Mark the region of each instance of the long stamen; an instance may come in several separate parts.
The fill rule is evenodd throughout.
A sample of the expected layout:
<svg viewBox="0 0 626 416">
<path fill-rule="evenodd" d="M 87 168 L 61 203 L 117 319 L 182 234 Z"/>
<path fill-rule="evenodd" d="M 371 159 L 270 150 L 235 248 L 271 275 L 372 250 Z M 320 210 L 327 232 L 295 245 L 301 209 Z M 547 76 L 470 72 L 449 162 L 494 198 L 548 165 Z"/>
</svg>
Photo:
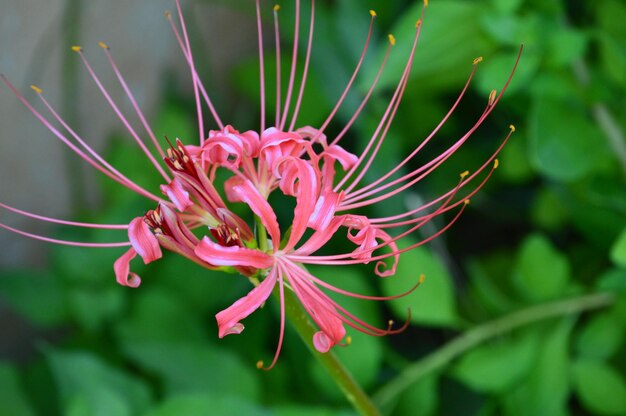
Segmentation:
<svg viewBox="0 0 626 416">
<path fill-rule="evenodd" d="M 350 196 L 356 196 L 373 188 L 391 176 L 399 170 L 424 148 L 447 121 L 454 112 L 470 85 L 476 70 L 477 64 L 482 61 L 482 58 L 475 58 L 472 70 L 464 87 L 460 93 L 457 99 L 448 112 L 426 139 L 425 139 L 400 163 L 384 175 L 373 182 L 351 193 Z"/>
<path fill-rule="evenodd" d="M 197 118 L 199 130 L 199 139 L 200 145 L 204 144 L 205 137 L 204 130 L 204 122 L 202 108 L 201 104 L 196 72 L 193 56 L 187 32 L 186 25 L 184 21 L 180 4 L 180 0 L 175 0 L 183 35 L 189 58 L 189 64 L 191 68 L 192 74 L 194 94 L 197 112 Z"/>
<path fill-rule="evenodd" d="M 284 129 L 291 101 L 293 91 L 294 83 L 296 72 L 297 58 L 298 52 L 299 32 L 300 20 L 300 0 L 296 0 L 296 5 L 295 28 L 292 56 L 292 61 L 289 82 L 281 121 L 280 130 Z"/>
<path fill-rule="evenodd" d="M 261 113 L 260 117 L 261 119 L 260 124 L 261 122 L 260 132 L 263 132 L 265 129 L 265 110 L 266 112 L 265 103 L 265 87 L 266 89 L 265 80 L 265 68 L 264 61 L 263 38 L 262 24 L 261 17 L 260 4 L 260 0 L 256 0 L 257 29 L 258 35 L 259 66 L 260 74 L 260 105 Z"/>
<path fill-rule="evenodd" d="M 0 74 L 0 78 L 9 88 L 29 111 L 52 133 L 75 153 L 93 167 L 113 180 L 134 191 L 148 198 L 159 202 L 161 199 L 145 191 L 140 188 L 131 186 L 126 182 L 122 180 L 117 176 L 106 169 L 87 155 L 77 147 L 34 108 L 8 80 L 4 75 Z M 33 89 L 40 94 L 41 89 L 34 87 Z"/>
<path fill-rule="evenodd" d="M 345 99 L 355 80 L 357 75 L 358 74 L 363 63 L 370 43 L 373 30 L 374 21 L 377 15 L 373 10 L 370 10 L 371 18 L 367 37 L 358 62 L 353 72 L 351 77 L 339 98 L 335 106 L 319 129 L 316 135 L 310 140 L 314 142 L 321 136 L 336 114 Z M 386 62 L 389 51 L 389 47 L 387 53 L 383 62 Z M 367 101 L 368 96 L 362 103 Z M 379 77 L 375 77 L 376 81 Z M 374 90 L 371 87 L 370 90 Z"/>
<path fill-rule="evenodd" d="M 280 36 L 279 25 L 278 12 L 280 8 L 280 5 L 275 5 L 273 9 L 274 20 L 275 38 L 276 60 L 276 111 L 275 126 L 277 129 L 280 125 L 281 115 L 281 64 L 280 41 Z"/>
<path fill-rule="evenodd" d="M 60 116 L 45 98 L 41 89 L 34 86 L 31 86 L 37 93 L 39 97 L 45 106 L 52 115 L 75 140 L 80 145 L 100 163 L 101 165 L 118 178 L 117 180 L 119 183 L 141 195 L 148 197 L 159 202 L 160 199 L 131 180 L 111 165 L 86 143 Z"/>
<path fill-rule="evenodd" d="M 303 96 L 306 83 L 307 77 L 310 61 L 312 46 L 315 22 L 315 1 L 311 0 L 311 14 L 309 31 L 309 35 L 303 70 L 303 74 L 299 92 L 295 108 L 293 113 L 291 122 L 289 127 L 289 131 L 293 130 L 295 126 L 299 112 Z"/>
<path fill-rule="evenodd" d="M 223 129 L 224 125 L 219 117 L 211 100 L 196 70 L 190 55 L 178 29 L 174 23 L 170 12 L 166 12 L 166 17 L 174 34 L 178 44 L 189 66 L 192 73 L 192 81 L 198 86 L 199 90 L 203 97 L 205 102 L 209 109 L 219 129 Z"/>
<path fill-rule="evenodd" d="M 164 179 L 169 182 L 169 177 L 159 163 L 145 145 L 141 139 L 117 106 L 106 89 L 104 87 L 100 80 L 86 58 L 81 47 L 75 46 L 71 48 L 74 52 L 78 53 L 83 63 L 94 81 L 113 110 L 129 132 L 141 149 Z"/>
<path fill-rule="evenodd" d="M 99 41 L 99 46 L 103 49 L 108 60 L 121 85 L 130 101 L 142 124 L 146 130 L 151 140 L 161 157 L 165 156 L 164 152 L 157 140 L 152 129 L 151 128 L 139 106 L 134 96 L 112 56 L 110 49 L 105 43 Z"/>
<path fill-rule="evenodd" d="M 388 118 L 393 119 L 389 116 L 395 113 L 394 108 L 396 108 L 402 98 L 402 94 L 405 85 L 408 81 L 408 79 L 421 29 L 421 24 L 419 20 L 416 26 L 416 32 L 411 52 L 404 69 L 403 74 L 389 103 L 375 131 L 365 149 L 362 153 L 357 162 L 344 177 L 335 188 L 335 191 L 342 188 L 346 183 L 357 171 L 360 167 L 363 161 L 378 138 L 379 134 Z M 388 36 L 391 44 L 395 44 L 395 38 L 391 35 Z"/>
<path fill-rule="evenodd" d="M 108 243 L 89 243 L 55 239 L 23 231 L 9 226 L 2 223 L 0 223 L 0 227 L 17 234 L 27 237 L 46 242 L 62 245 L 74 246 L 78 247 L 101 248 L 105 248 L 126 247 L 131 245 L 130 242 Z"/>
<path fill-rule="evenodd" d="M 18 209 L 0 202 L 0 207 L 21 215 L 31 218 L 51 223 L 72 226 L 88 228 L 120 230 L 124 230 L 128 229 L 128 224 L 102 224 L 79 222 L 63 220 L 36 214 L 26 211 Z"/>
</svg>

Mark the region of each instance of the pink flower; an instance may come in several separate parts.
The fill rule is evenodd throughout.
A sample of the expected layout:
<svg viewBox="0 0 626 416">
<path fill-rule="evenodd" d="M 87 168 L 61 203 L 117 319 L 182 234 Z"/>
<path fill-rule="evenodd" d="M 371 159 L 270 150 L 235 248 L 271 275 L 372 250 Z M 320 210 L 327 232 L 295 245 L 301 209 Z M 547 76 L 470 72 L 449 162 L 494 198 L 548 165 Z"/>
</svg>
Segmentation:
<svg viewBox="0 0 626 416">
<path fill-rule="evenodd" d="M 72 226 L 127 230 L 127 242 L 101 244 L 62 241 L 28 233 L 0 224 L 5 229 L 34 238 L 55 243 L 89 247 L 110 247 L 131 246 L 113 265 L 119 284 L 138 287 L 142 279 L 130 270 L 130 263 L 138 254 L 146 264 L 161 258 L 163 248 L 177 253 L 207 268 L 240 272 L 257 284 L 249 293 L 216 315 L 219 338 L 244 331 L 243 320 L 265 303 L 277 286 L 280 300 L 281 320 L 278 346 L 270 368 L 275 364 L 280 352 L 284 329 L 284 290 L 292 290 L 319 329 L 311 341 L 318 351 L 325 352 L 345 339 L 347 326 L 377 337 L 404 329 L 378 328 L 358 318 L 328 296 L 327 291 L 368 300 L 385 300 L 405 295 L 418 287 L 421 279 L 405 293 L 385 298 L 348 292 L 319 279 L 306 270 L 305 264 L 342 266 L 375 262 L 374 272 L 381 277 L 393 276 L 401 253 L 430 241 L 449 228 L 459 217 L 469 200 L 485 183 L 498 165 L 497 155 L 513 132 L 513 128 L 492 155 L 472 173 L 464 172 L 448 192 L 416 208 L 388 217 L 369 217 L 362 209 L 385 201 L 411 187 L 434 171 L 465 143 L 495 107 L 508 85 L 508 80 L 499 93 L 493 92 L 482 114 L 471 128 L 447 149 L 421 167 L 408 169 L 409 163 L 431 140 L 454 111 L 465 93 L 480 61 L 476 59 L 466 84 L 455 103 L 429 136 L 399 164 L 368 185 L 361 184 L 386 137 L 407 86 L 423 18 L 417 21 L 414 39 L 402 75 L 368 143 L 358 156 L 338 145 L 365 107 L 384 69 L 395 40 L 392 35 L 379 70 L 358 109 L 336 137 L 327 137 L 326 130 L 344 101 L 359 73 L 369 46 L 376 15 L 372 10 L 370 26 L 361 55 L 352 76 L 333 109 L 319 128 L 296 125 L 308 73 L 315 23 L 315 8 L 312 0 L 303 74 L 296 89 L 296 65 L 299 53 L 300 1 L 296 0 L 295 31 L 287 91 L 283 101 L 280 89 L 280 67 L 277 73 L 276 116 L 271 126 L 266 127 L 265 82 L 261 11 L 258 0 L 256 4 L 259 40 L 261 103 L 261 125 L 259 131 L 241 131 L 222 123 L 196 71 L 179 2 L 177 6 L 180 28 L 167 16 L 191 73 L 198 117 L 199 139 L 194 146 L 177 139 L 164 150 L 152 131 L 105 44 L 100 45 L 143 126 L 153 148 L 149 149 L 102 84 L 80 47 L 73 47 L 111 107 L 163 179 L 159 195 L 141 187 L 108 163 L 71 129 L 47 102 L 39 88 L 33 87 L 49 114 L 45 115 L 36 110 L 6 78 L 1 78 L 30 111 L 59 139 L 88 163 L 111 179 L 152 201 L 156 206 L 146 214 L 130 220 L 128 225 L 78 223 L 41 216 L 1 204 L 3 208 L 35 219 Z M 397 242 L 439 216 L 450 211 L 455 213 L 445 226 L 429 237 L 401 249 Z M 288 229 L 282 229 L 268 197 L 281 195 L 295 200 L 293 219 Z M 322 255 L 317 253 L 334 236 L 346 238 L 354 247 L 344 253 Z M 223 186 L 227 201 L 222 198 L 215 174 L 221 169 L 231 173 Z M 274 27 L 278 63 L 280 55 L 278 7 L 274 7 Z M 203 111 L 209 110 L 217 128 L 205 133 Z M 243 219 L 232 211 L 233 204 L 245 204 L 250 214 Z M 256 220 L 256 233 L 250 225 L 253 216 Z"/>
</svg>

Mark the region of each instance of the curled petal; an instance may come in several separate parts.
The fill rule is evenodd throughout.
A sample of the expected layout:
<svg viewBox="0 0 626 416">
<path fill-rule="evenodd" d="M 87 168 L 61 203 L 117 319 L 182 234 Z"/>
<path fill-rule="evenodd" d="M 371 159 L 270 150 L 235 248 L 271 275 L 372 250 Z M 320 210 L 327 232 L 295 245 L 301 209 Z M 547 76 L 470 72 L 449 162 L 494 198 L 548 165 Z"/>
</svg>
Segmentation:
<svg viewBox="0 0 626 416">
<path fill-rule="evenodd" d="M 276 161 L 281 157 L 290 156 L 297 157 L 307 150 L 308 143 L 298 134 L 291 132 L 282 132 L 273 127 L 264 131 L 261 138 L 261 144 L 259 156 L 265 163 L 267 168 L 271 169 Z"/>
<path fill-rule="evenodd" d="M 232 334 L 240 334 L 244 329 L 244 325 L 238 322 L 248 316 L 262 305 L 267 299 L 271 293 L 277 281 L 277 274 L 274 268 L 269 275 L 256 287 L 245 296 L 237 301 L 226 309 L 216 314 L 216 318 L 218 325 L 218 334 L 220 338 Z"/>
<path fill-rule="evenodd" d="M 325 158 L 325 163 L 332 163 L 337 160 L 341 165 L 345 172 L 350 169 L 356 164 L 358 160 L 357 156 L 347 151 L 338 145 L 332 145 L 327 149 L 323 152 L 321 156 Z"/>
<path fill-rule="evenodd" d="M 241 143 L 237 140 L 232 140 L 232 138 L 225 136 L 217 136 L 205 142 L 203 155 L 205 160 L 212 164 L 236 168 L 240 167 L 241 160 L 244 150 Z"/>
<path fill-rule="evenodd" d="M 149 227 L 144 221 L 143 217 L 139 217 L 134 219 L 133 219 L 129 225 L 129 229 L 128 233 L 131 244 L 137 254 L 141 256 L 145 264 L 147 264 L 162 257 L 162 252 L 157 239 L 152 233 Z"/>
<path fill-rule="evenodd" d="M 328 227 L 335 214 L 336 209 L 342 201 L 344 196 L 343 192 L 337 193 L 331 189 L 327 189 L 322 192 L 308 221 L 308 227 L 318 230 Z"/>
<path fill-rule="evenodd" d="M 133 248 L 131 248 L 114 262 L 114 270 L 116 277 L 117 282 L 121 285 L 130 287 L 135 288 L 139 286 L 141 282 L 141 279 L 136 273 L 130 272 L 130 261 L 136 257 L 137 253 Z"/>
<path fill-rule="evenodd" d="M 265 269 L 271 267 L 274 261 L 273 257 L 266 254 L 260 251 L 237 246 L 223 246 L 216 243 L 205 236 L 195 249 L 195 254 L 203 260 L 212 265 L 221 266 L 247 266 L 259 269 Z"/>
<path fill-rule="evenodd" d="M 308 138 L 312 143 L 318 142 L 322 144 L 325 149 L 327 141 L 327 136 L 318 130 L 311 126 L 305 126 L 298 129 L 295 132 L 304 138 Z"/>
<path fill-rule="evenodd" d="M 179 211 L 183 212 L 192 205 L 188 192 L 184 190 L 182 184 L 178 178 L 176 178 L 167 185 L 161 185 L 161 190 L 174 204 Z"/>
</svg>

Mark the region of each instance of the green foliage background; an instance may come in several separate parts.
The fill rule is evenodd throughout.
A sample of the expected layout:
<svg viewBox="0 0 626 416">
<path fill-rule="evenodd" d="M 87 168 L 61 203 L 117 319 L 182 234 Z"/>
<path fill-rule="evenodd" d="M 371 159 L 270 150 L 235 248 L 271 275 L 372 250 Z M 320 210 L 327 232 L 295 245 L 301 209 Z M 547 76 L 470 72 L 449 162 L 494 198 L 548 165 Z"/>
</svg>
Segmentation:
<svg viewBox="0 0 626 416">
<path fill-rule="evenodd" d="M 386 304 L 340 299 L 343 306 L 372 322 L 402 321 L 411 307 L 411 326 L 401 335 L 377 339 L 353 332 L 353 345 L 336 351 L 366 390 L 374 394 L 412 365 L 438 351 L 457 336 L 510 313 L 601 292 L 616 294 L 608 306 L 583 313 L 568 313 L 503 332 L 452 356 L 395 392 L 382 409 L 392 415 L 626 415 L 626 178 L 626 3 L 620 0 L 574 1 L 504 0 L 432 0 L 426 15 L 410 83 L 401 110 L 369 179 L 379 177 L 411 150 L 437 125 L 460 91 L 477 56 L 484 56 L 469 92 L 449 122 L 415 163 L 424 163 L 469 129 L 481 113 L 491 90 L 501 88 L 523 43 L 525 48 L 515 77 L 498 108 L 464 147 L 430 179 L 419 184 L 393 203 L 377 207 L 374 215 L 394 214 L 397 206 L 427 200 L 454 186 L 461 171 L 476 169 L 489 157 L 514 123 L 517 131 L 500 156 L 501 166 L 451 231 L 431 244 L 403 255 L 396 277 L 381 282 L 369 268 L 311 269 L 319 277 L 356 292 L 395 294 L 411 286 L 420 273 L 427 275 L 425 285 L 409 296 Z M 285 415 L 351 415 L 349 405 L 289 327 L 279 365 L 269 373 L 255 370 L 256 360 L 272 357 L 278 333 L 277 308 L 273 301 L 247 319 L 245 333 L 219 340 L 213 315 L 250 290 L 245 279 L 204 270 L 170 253 L 153 265 L 132 264 L 145 281 L 137 291 L 116 285 L 111 265 L 120 252 L 52 247 L 52 264 L 48 270 L 0 270 L 0 295 L 36 332 L 36 353 L 25 362 L 0 362 L 0 413 L 14 415 Z M 314 55 L 300 124 L 319 125 L 344 87 L 357 60 L 367 29 L 369 7 L 378 11 L 375 36 L 362 77 L 331 131 L 337 132 L 352 113 L 374 76 L 387 44 L 386 33 L 392 32 L 398 41 L 376 94 L 345 144 L 358 154 L 377 122 L 404 65 L 422 3 L 415 1 L 339 0 L 318 3 Z M 231 80 L 210 80 L 207 84 L 230 81 L 240 94 L 236 99 L 216 97 L 217 105 L 238 101 L 223 118 L 241 130 L 256 127 L 258 115 L 258 69 L 254 55 L 232 71 Z M 195 138 L 193 99 L 171 87 L 164 87 L 161 111 L 153 117 L 157 136 Z M 102 180 L 106 204 L 100 211 L 84 213 L 83 219 L 101 222 L 125 222 L 150 208 L 145 201 Z M 107 156 L 136 181 L 158 190 L 157 178 L 122 133 L 113 136 Z M 62 238 L 107 241 L 107 234 L 57 232 Z M 253 2 L 237 2 L 231 5 L 253 14 Z M 424 238 L 445 224 L 443 220 L 414 238 Z M 283 16 L 291 16 L 290 2 L 281 2 Z M 285 38 L 289 40 L 289 22 L 284 23 Z"/>
</svg>

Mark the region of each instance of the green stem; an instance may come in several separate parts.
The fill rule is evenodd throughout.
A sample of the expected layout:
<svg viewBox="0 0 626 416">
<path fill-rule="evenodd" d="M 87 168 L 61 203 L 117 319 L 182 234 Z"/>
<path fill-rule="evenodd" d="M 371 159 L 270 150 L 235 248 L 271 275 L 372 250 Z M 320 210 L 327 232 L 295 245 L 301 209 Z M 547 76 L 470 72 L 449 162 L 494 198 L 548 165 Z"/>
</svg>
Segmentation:
<svg viewBox="0 0 626 416">
<path fill-rule="evenodd" d="M 348 400 L 361 415 L 368 416 L 379 416 L 380 412 L 354 379 L 350 373 L 336 356 L 332 350 L 326 353 L 321 353 L 316 350 L 312 344 L 312 340 L 313 336 L 318 330 L 311 322 L 306 312 L 293 292 L 289 290 L 284 290 L 284 299 L 285 313 L 287 318 L 296 329 L 303 341 L 316 359 L 325 369 L 337 385 L 343 392 Z"/>
<path fill-rule="evenodd" d="M 472 348 L 491 338 L 519 327 L 550 318 L 579 313 L 586 310 L 604 307 L 613 303 L 614 295 L 607 293 L 589 295 L 532 306 L 478 326 L 457 337 L 439 349 L 407 367 L 394 379 L 376 393 L 373 398 L 376 403 L 382 408 L 388 406 L 404 391 L 410 386 L 426 375 L 444 367 L 453 360 Z"/>
</svg>

